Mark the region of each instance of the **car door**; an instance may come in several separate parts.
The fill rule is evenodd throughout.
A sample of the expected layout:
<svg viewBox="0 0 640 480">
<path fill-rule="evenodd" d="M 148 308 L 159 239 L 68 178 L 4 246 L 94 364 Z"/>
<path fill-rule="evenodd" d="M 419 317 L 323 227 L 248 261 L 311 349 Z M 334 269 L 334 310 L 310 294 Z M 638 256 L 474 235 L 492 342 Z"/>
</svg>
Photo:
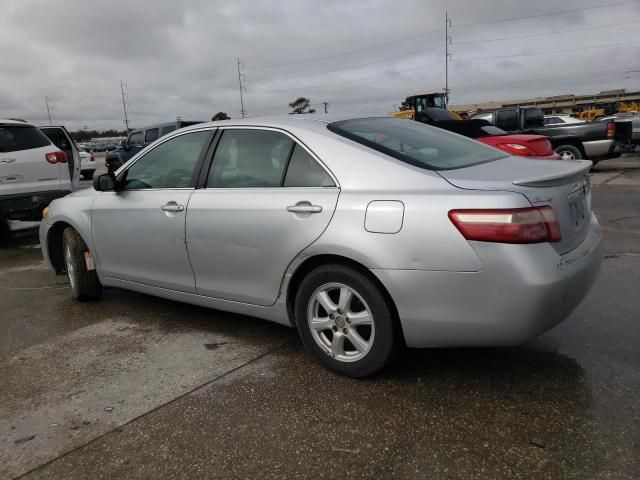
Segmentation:
<svg viewBox="0 0 640 480">
<path fill-rule="evenodd" d="M 79 185 L 80 173 L 80 159 L 79 150 L 64 127 L 55 126 L 53 127 L 41 127 L 40 129 L 52 142 L 55 145 L 67 155 L 67 164 L 59 164 L 60 184 L 61 189 L 67 191 L 76 191 Z"/>
<path fill-rule="evenodd" d="M 221 132 L 204 186 L 196 190 L 190 199 L 187 216 L 187 245 L 196 279 L 196 289 L 199 294 L 221 299 L 266 306 L 275 303 L 286 268 L 297 255 L 320 236 L 327 226 L 334 212 L 340 190 L 334 178 L 309 150 L 285 132 L 267 128 L 225 128 Z"/>
<path fill-rule="evenodd" d="M 210 129 L 183 133 L 167 139 L 133 161 L 117 178 L 123 189 L 116 191 L 99 192 L 92 208 L 92 232 L 95 249 L 102 276 L 186 292 L 195 292 L 194 277 L 187 254 L 185 240 L 185 218 L 188 201 L 194 190 L 196 179 L 212 132 Z"/>
</svg>

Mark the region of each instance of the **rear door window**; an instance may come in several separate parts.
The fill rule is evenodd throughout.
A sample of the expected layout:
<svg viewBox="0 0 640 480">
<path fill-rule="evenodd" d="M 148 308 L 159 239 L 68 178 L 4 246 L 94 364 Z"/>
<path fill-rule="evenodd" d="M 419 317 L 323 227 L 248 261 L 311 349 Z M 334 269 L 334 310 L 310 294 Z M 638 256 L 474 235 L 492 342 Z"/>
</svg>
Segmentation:
<svg viewBox="0 0 640 480">
<path fill-rule="evenodd" d="M 153 128 L 155 129 L 150 129 L 146 131 L 145 136 L 145 143 L 151 143 L 153 142 L 159 138 L 159 132 L 158 128 Z"/>
<path fill-rule="evenodd" d="M 293 140 L 284 134 L 275 131 L 254 129 L 228 129 L 223 131 L 222 136 L 216 148 L 211 169 L 207 181 L 207 188 L 265 188 L 281 186 L 286 165 L 294 144 Z"/>
<path fill-rule="evenodd" d="M 2 125 L 0 128 L 0 153 L 19 151 L 43 147 L 51 145 L 50 141 L 40 130 L 35 127 L 26 125 L 25 126 L 17 125 Z"/>
</svg>

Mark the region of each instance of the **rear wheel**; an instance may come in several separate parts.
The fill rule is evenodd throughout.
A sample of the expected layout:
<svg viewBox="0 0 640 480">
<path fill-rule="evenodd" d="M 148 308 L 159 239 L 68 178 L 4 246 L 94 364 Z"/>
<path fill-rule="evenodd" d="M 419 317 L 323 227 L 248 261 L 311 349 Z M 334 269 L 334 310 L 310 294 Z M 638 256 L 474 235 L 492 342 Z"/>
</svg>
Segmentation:
<svg viewBox="0 0 640 480">
<path fill-rule="evenodd" d="M 582 159 L 583 157 L 582 153 L 581 153 L 580 149 L 573 145 L 561 145 L 554 150 L 558 153 L 563 160 L 569 160 Z"/>
<path fill-rule="evenodd" d="M 381 292 L 373 282 L 359 271 L 340 265 L 330 265 L 317 268 L 308 274 L 301 283 L 295 302 L 296 323 L 306 350 L 325 366 L 337 373 L 353 377 L 363 377 L 374 374 L 385 366 L 399 350 L 401 343 L 400 333 L 394 322 L 393 315 Z"/>
<path fill-rule="evenodd" d="M 84 252 L 88 252 L 88 248 L 76 230 L 71 227 L 67 227 L 64 231 L 63 236 L 63 250 L 66 269 L 72 291 L 72 296 L 76 299 L 82 301 L 95 300 L 100 298 L 102 291 L 102 286 L 95 270 L 88 270 Z"/>
</svg>

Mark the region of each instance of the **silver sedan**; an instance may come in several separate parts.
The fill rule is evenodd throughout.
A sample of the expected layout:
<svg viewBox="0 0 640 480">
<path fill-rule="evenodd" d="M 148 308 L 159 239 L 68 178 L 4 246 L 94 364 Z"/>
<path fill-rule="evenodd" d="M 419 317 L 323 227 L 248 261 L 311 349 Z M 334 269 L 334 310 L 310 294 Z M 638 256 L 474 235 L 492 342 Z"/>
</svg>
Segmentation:
<svg viewBox="0 0 640 480">
<path fill-rule="evenodd" d="M 600 228 L 591 208 L 588 161 L 535 161 L 510 156 L 475 141 L 412 121 L 388 118 L 294 117 L 236 120 L 197 125 L 172 132 L 144 149 L 116 171 L 96 178 L 93 187 L 54 201 L 44 214 L 40 232 L 43 254 L 57 273 L 68 275 L 74 298 L 85 300 L 99 299 L 103 286 L 124 288 L 175 300 L 258 317 L 296 327 L 308 352 L 330 369 L 358 378 L 379 371 L 402 347 L 500 346 L 524 343 L 565 319 L 587 294 L 599 270 L 603 251 Z"/>
</svg>

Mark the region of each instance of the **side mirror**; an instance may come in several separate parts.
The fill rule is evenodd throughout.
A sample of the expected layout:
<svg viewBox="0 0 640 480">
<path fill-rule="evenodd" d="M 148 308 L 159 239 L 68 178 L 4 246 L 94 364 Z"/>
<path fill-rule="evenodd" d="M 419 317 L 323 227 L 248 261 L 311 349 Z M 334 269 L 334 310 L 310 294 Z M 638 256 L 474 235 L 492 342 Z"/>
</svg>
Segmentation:
<svg viewBox="0 0 640 480">
<path fill-rule="evenodd" d="M 111 174 L 108 173 L 95 177 L 93 181 L 93 186 L 96 191 L 110 191 L 115 190 L 114 185 L 113 178 Z"/>
</svg>

